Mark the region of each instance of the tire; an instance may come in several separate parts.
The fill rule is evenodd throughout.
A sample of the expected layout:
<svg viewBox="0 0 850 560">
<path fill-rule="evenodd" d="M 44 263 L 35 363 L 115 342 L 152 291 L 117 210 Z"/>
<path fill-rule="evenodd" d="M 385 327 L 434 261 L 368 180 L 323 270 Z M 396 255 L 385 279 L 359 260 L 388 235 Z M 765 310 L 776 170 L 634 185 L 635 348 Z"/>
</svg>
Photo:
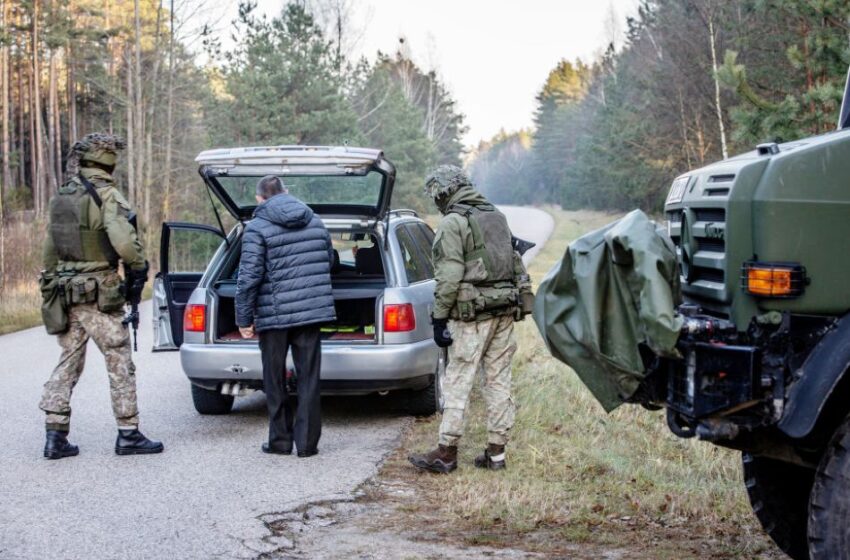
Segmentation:
<svg viewBox="0 0 850 560">
<path fill-rule="evenodd" d="M 195 384 L 191 384 L 192 401 L 197 412 L 203 415 L 220 415 L 227 414 L 231 411 L 235 397 L 231 395 L 223 395 L 217 391 L 206 389 Z"/>
<path fill-rule="evenodd" d="M 753 511 L 764 529 L 782 551 L 795 560 L 809 560 L 807 537 L 808 504 L 815 473 L 803 467 L 777 460 L 743 453 L 744 480 Z"/>
<path fill-rule="evenodd" d="M 442 381 L 447 361 L 447 353 L 444 348 L 440 353 L 437 367 L 429 385 L 423 389 L 409 392 L 405 404 L 405 408 L 408 414 L 415 416 L 430 416 L 443 409 L 442 385 Z"/>
<path fill-rule="evenodd" d="M 812 560 L 850 560 L 850 417 L 839 427 L 828 446 L 815 474 L 809 509 L 808 535 L 810 556 Z"/>
</svg>

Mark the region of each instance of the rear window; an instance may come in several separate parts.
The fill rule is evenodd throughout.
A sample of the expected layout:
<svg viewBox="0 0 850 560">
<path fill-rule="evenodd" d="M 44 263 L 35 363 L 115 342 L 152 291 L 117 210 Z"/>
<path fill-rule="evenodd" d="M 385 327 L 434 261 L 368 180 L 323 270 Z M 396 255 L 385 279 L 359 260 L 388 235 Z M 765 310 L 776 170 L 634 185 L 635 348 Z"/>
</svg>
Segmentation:
<svg viewBox="0 0 850 560">
<path fill-rule="evenodd" d="M 378 206 L 380 199 L 384 177 L 380 173 L 373 171 L 364 175 L 316 176 L 304 176 L 278 175 L 292 195 L 309 205 L 333 205 Z M 238 207 L 256 207 L 256 185 L 263 176 L 221 176 L 214 178 Z"/>
</svg>

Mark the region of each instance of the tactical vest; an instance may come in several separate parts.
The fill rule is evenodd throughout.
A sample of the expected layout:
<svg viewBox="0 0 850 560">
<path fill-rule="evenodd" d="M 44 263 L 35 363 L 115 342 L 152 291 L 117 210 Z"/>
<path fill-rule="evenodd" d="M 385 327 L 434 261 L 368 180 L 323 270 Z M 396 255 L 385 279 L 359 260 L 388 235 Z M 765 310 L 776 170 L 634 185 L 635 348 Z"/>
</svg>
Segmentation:
<svg viewBox="0 0 850 560">
<path fill-rule="evenodd" d="M 89 230 L 89 201 L 90 195 L 78 178 L 72 178 L 61 187 L 56 195 L 51 199 L 49 208 L 50 224 L 50 232 L 59 260 L 69 262 L 107 262 L 113 266 L 117 266 L 119 256 L 112 246 L 105 230 Z"/>
<path fill-rule="evenodd" d="M 514 252 L 511 240 L 512 236 L 505 217 L 490 204 L 475 205 L 455 204 L 446 212 L 462 215 L 467 219 L 473 239 L 473 250 L 465 253 L 465 269 L 463 281 L 460 286 L 455 308 L 452 312 L 453 318 L 465 321 L 473 321 L 495 316 L 515 314 L 519 302 L 515 271 Z"/>
<path fill-rule="evenodd" d="M 513 255 L 514 251 L 511 241 L 512 235 L 504 215 L 496 210 L 492 204 L 484 204 L 475 206 L 463 204 L 456 204 L 448 209 L 448 213 L 455 213 L 463 216 L 467 219 L 472 235 L 474 247 L 473 251 L 466 253 L 465 258 L 467 269 L 471 277 L 463 280 L 477 286 L 490 286 L 503 282 L 514 282 L 514 270 Z M 474 272 L 475 265 L 479 262 L 483 263 L 486 273 L 484 278 Z"/>
</svg>

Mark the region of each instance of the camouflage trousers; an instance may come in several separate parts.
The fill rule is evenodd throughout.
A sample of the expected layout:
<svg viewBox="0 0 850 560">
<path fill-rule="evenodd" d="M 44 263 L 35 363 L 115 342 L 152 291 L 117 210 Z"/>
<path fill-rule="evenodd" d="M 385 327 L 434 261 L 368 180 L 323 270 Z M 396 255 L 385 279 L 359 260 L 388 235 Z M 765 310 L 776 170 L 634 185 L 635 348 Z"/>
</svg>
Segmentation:
<svg viewBox="0 0 850 560">
<path fill-rule="evenodd" d="M 87 343 L 91 337 L 105 358 L 109 380 L 113 413 L 120 428 L 138 427 L 138 416 L 135 371 L 135 367 L 132 361 L 129 330 L 122 322 L 122 312 L 106 313 L 99 311 L 96 304 L 75 304 L 68 309 L 69 321 L 69 330 L 57 338 L 63 351 L 59 363 L 44 386 L 43 395 L 39 406 L 46 414 L 47 429 L 56 429 L 65 431 L 69 429 L 71 412 L 70 401 L 72 392 L 84 369 Z"/>
<path fill-rule="evenodd" d="M 477 372 L 483 369 L 483 394 L 486 402 L 487 414 L 488 444 L 505 445 L 508 440 L 508 434 L 514 423 L 515 407 L 511 394 L 511 363 L 517 346 L 513 336 L 513 317 L 507 316 L 473 322 L 451 321 L 449 327 L 454 342 L 449 348 L 449 361 L 442 383 L 444 406 L 439 439 L 440 445 L 455 446 L 464 433 L 464 415 Z"/>
</svg>

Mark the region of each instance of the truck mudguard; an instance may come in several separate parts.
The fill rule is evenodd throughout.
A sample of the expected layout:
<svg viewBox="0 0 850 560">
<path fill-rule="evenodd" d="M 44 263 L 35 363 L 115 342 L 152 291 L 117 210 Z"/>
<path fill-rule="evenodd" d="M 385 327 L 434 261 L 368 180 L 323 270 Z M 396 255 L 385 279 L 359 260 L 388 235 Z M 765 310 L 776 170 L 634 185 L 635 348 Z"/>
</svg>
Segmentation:
<svg viewBox="0 0 850 560">
<path fill-rule="evenodd" d="M 834 393 L 850 367 L 850 314 L 842 317 L 834 328 L 823 337 L 807 358 L 797 375 L 798 379 L 792 386 L 789 392 L 786 407 L 778 426 L 782 432 L 795 439 L 801 439 L 811 434 L 821 416 L 831 401 Z"/>
</svg>

